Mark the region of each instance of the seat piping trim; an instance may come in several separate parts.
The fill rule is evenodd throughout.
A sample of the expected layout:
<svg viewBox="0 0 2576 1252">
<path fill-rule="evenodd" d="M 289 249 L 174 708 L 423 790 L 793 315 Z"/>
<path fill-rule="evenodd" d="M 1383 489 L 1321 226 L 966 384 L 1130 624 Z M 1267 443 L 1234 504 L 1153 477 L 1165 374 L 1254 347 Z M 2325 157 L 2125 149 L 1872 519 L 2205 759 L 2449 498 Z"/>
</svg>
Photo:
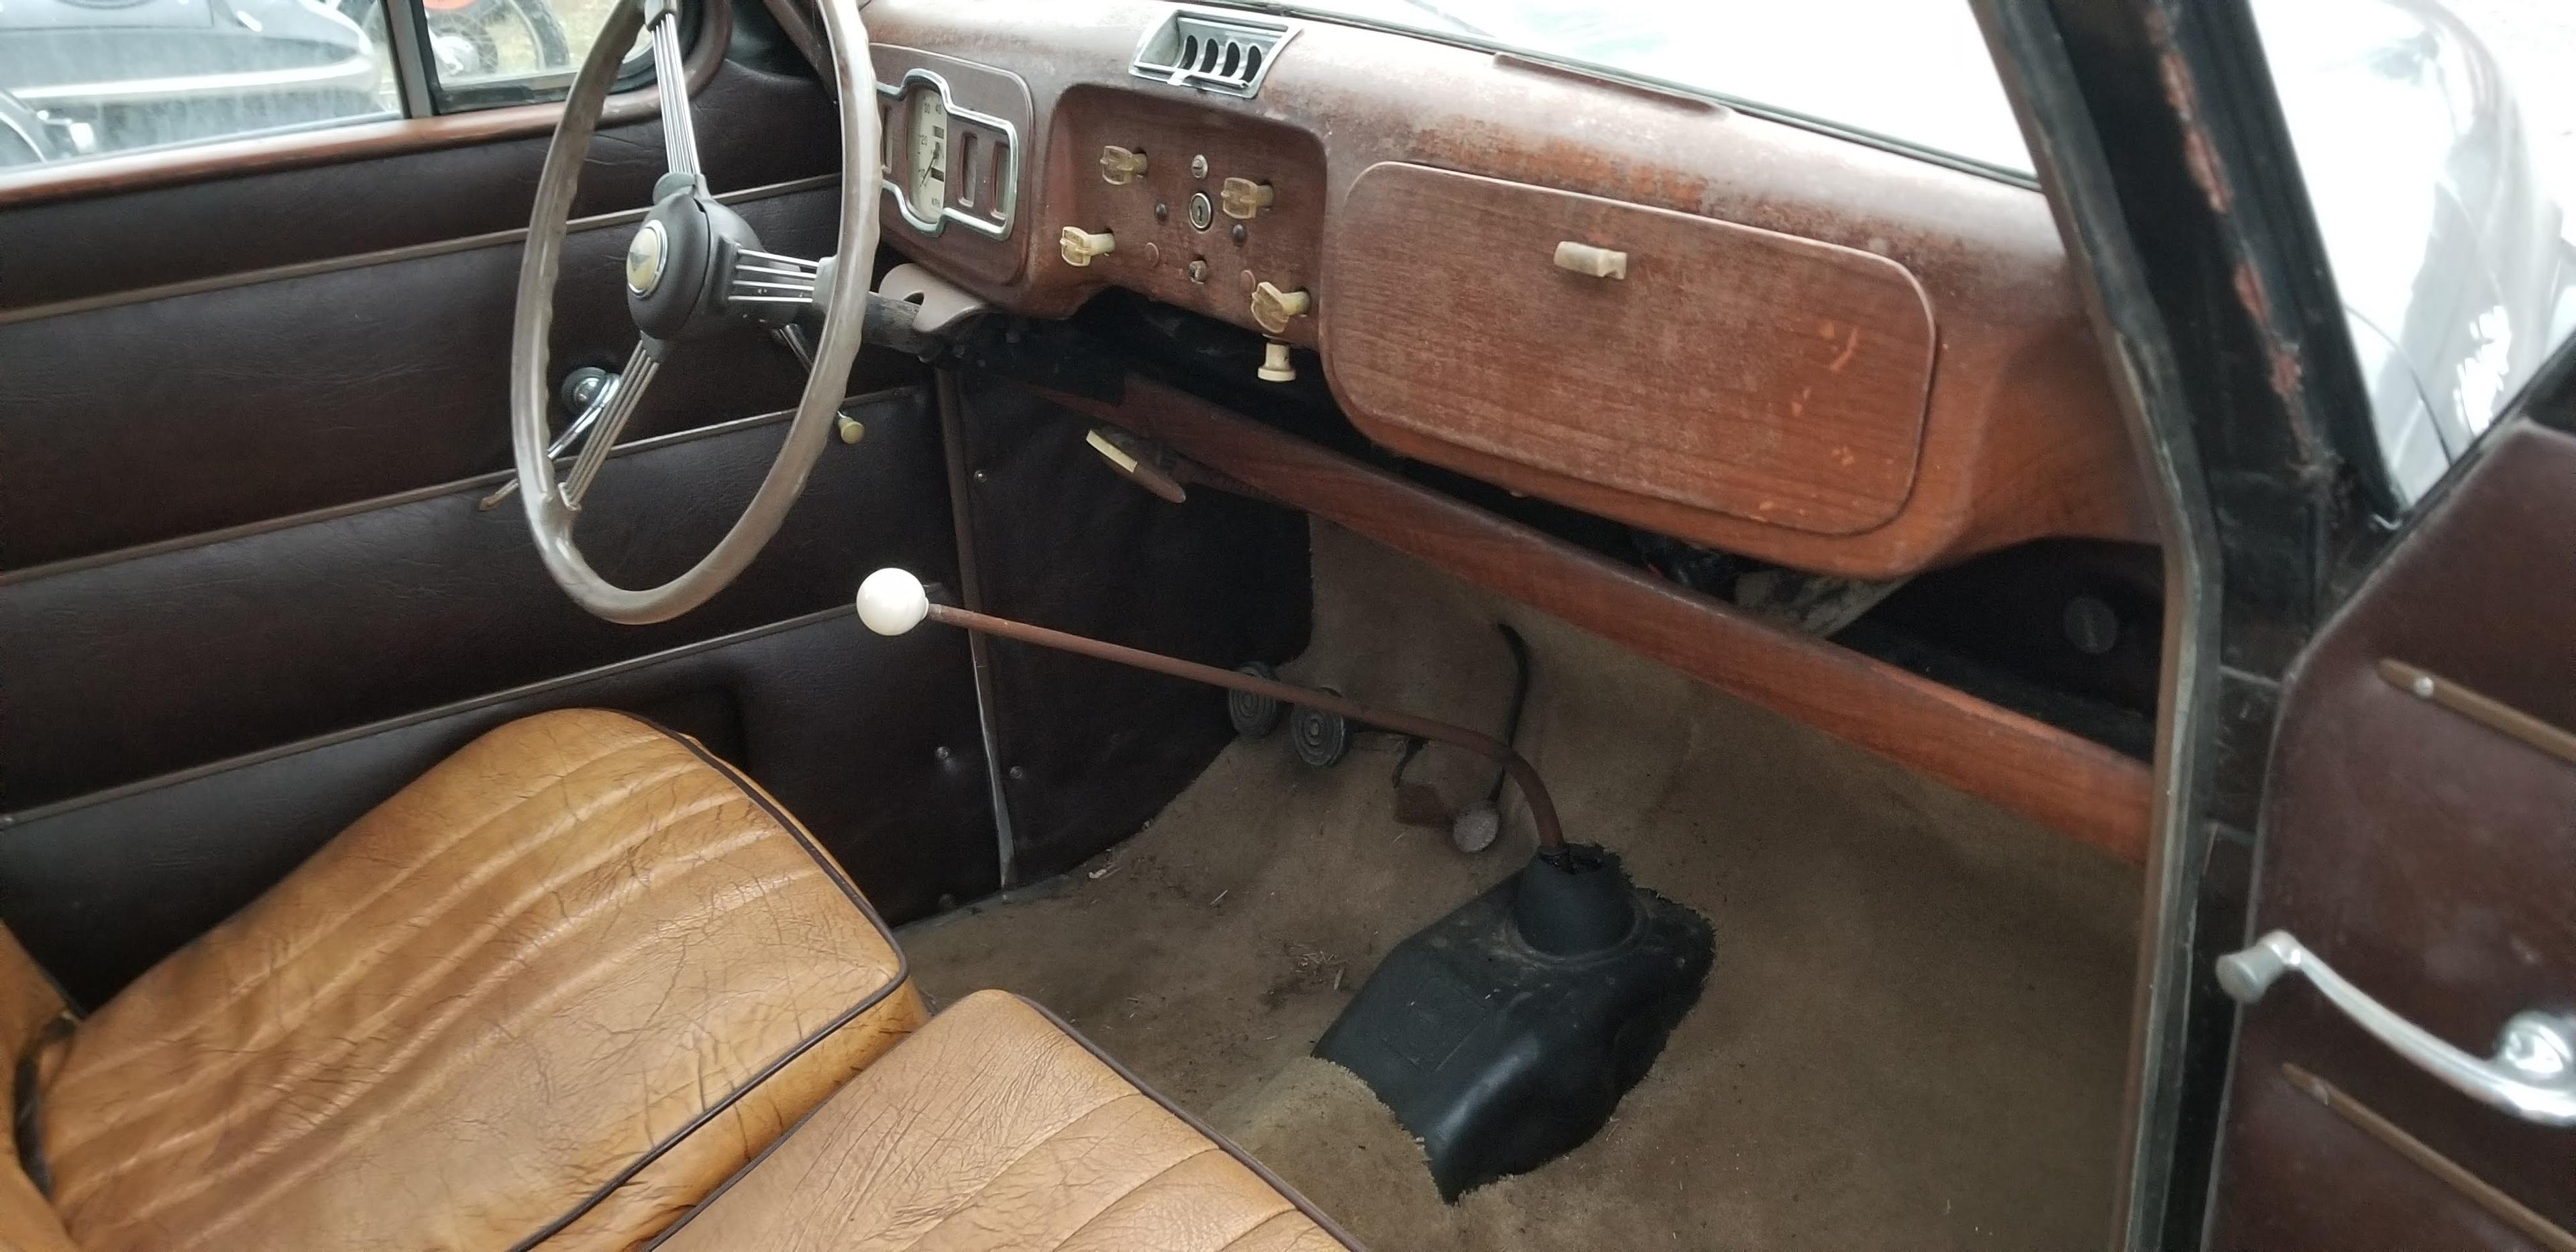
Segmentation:
<svg viewBox="0 0 2576 1252">
<path fill-rule="evenodd" d="M 1017 997 L 1082 1047 L 1123 1080 L 1242 1164 L 1344 1247 L 1359 1252 L 1361 1244 L 1277 1174 L 1189 1110 L 1177 1104 L 1146 1084 L 1139 1076 L 1044 1005 L 1023 997 Z"/>
<path fill-rule="evenodd" d="M 1188 1110 L 1177 1105 L 1144 1083 L 1137 1075 L 1050 1010 L 1028 998 L 1013 996 L 1078 1044 L 1143 1097 L 1155 1103 L 1248 1169 L 1325 1233 L 1353 1252 L 1362 1252 L 1363 1245 L 1274 1172 Z M 793 1139 L 802 1127 L 825 1106 L 819 1105 L 799 1119 L 747 1163 L 642 1248 L 642 1252 L 654 1252 L 715 1203 L 740 1180 L 756 1171 L 771 1155 Z"/>
<path fill-rule="evenodd" d="M 892 977 L 874 993 L 814 1031 L 670 1135 L 661 1140 L 553 1221 L 512 1246 L 510 1252 L 525 1252 L 566 1229 L 671 1150 L 808 1051 L 872 1009 L 909 982 L 909 959 L 877 912 L 833 858 L 823 852 L 802 825 L 742 773 L 689 738 L 640 715 L 618 713 L 675 742 L 725 778 L 788 832 L 885 940 L 897 959 Z M 752 1159 L 754 1165 L 794 1132 L 792 1128 Z M 732 1184 L 730 1177 L 715 1194 Z"/>
</svg>

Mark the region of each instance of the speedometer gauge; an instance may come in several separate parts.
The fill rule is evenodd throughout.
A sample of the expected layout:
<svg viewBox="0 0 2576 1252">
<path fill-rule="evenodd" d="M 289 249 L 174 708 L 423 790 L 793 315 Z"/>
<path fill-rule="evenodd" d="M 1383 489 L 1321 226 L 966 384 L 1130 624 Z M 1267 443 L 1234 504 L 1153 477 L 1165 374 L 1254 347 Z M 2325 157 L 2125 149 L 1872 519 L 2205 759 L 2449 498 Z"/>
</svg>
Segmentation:
<svg viewBox="0 0 2576 1252">
<path fill-rule="evenodd" d="M 960 98 L 947 80 L 925 67 L 907 69 L 898 83 L 876 85 L 883 113 L 882 184 L 892 215 L 918 234 L 937 238 L 956 225 L 996 240 L 1011 237 L 1018 190 L 1020 138 L 1028 122 L 977 110 L 971 96 Z"/>
<path fill-rule="evenodd" d="M 945 209 L 949 152 L 949 115 L 940 93 L 934 90 L 914 90 L 909 97 L 907 130 L 911 141 L 907 172 L 906 197 L 914 213 L 923 220 L 937 222 Z"/>
</svg>

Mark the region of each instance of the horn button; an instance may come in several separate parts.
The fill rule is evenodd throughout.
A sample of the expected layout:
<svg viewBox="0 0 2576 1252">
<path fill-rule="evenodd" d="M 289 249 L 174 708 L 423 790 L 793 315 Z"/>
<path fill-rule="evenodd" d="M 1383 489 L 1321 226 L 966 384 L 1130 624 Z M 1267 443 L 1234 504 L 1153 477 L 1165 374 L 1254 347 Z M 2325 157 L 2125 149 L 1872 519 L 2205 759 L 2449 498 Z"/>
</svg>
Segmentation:
<svg viewBox="0 0 2576 1252">
<path fill-rule="evenodd" d="M 723 293 L 727 259 L 745 249 L 760 250 L 759 239 L 745 220 L 725 206 L 685 188 L 660 199 L 629 241 L 622 266 L 630 313 L 642 334 L 663 341 L 705 337 L 758 319 L 744 311 L 728 307 Z"/>
</svg>

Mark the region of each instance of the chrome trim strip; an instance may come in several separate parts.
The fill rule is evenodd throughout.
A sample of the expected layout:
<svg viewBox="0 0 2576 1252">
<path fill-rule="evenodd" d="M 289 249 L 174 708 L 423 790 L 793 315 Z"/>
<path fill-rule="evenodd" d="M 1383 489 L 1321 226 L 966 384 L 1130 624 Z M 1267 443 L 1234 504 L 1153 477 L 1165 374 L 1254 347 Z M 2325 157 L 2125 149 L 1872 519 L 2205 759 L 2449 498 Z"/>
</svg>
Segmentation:
<svg viewBox="0 0 2576 1252">
<path fill-rule="evenodd" d="M 764 625 L 397 716 L 107 788 L 17 812 L 0 813 L 0 832 L 74 811 L 307 752 L 555 690 L 850 615 L 851 608 L 844 603 Z"/>
<path fill-rule="evenodd" d="M 432 57 L 424 42 L 425 19 L 420 9 L 420 0 L 386 0 L 385 26 L 396 84 L 402 101 L 402 114 L 407 118 L 427 118 L 435 116 L 438 112 L 432 88 Z"/>
<path fill-rule="evenodd" d="M 2509 737 L 2569 764 L 2576 764 L 2576 735 L 2529 713 L 2406 662 L 2384 658 L 2377 663 L 2378 673 L 2389 685 L 2437 705 L 2490 730 Z"/>
<path fill-rule="evenodd" d="M 528 233 L 524 226 L 482 234 L 271 267 L 11 309 L 0 309 L 0 326 L 141 303 L 481 249 L 519 244 Z M 833 186 L 839 182 L 839 174 L 826 174 L 726 192 L 715 197 L 720 203 L 741 204 Z M 603 229 L 641 221 L 649 211 L 649 206 L 575 219 L 569 226 L 574 232 Z"/>
<path fill-rule="evenodd" d="M 898 105 L 916 81 L 936 90 L 948 115 L 999 134 L 1006 145 L 1008 160 L 1000 171 L 998 222 L 961 211 L 954 201 L 945 205 L 938 220 L 921 217 L 909 200 L 898 179 L 892 177 L 889 140 L 886 153 L 881 153 L 881 185 L 892 196 L 904 221 L 920 232 L 935 237 L 943 232 L 946 221 L 956 221 L 992 238 L 1008 239 L 1015 223 L 1021 164 L 1025 156 L 1018 128 L 1007 119 L 959 106 L 945 78 L 932 70 L 916 67 L 907 70 L 898 84 L 876 83 L 879 96 Z"/>
<path fill-rule="evenodd" d="M 20 100 L 31 105 L 58 105 L 66 103 L 112 103 L 173 100 L 208 94 L 232 94 L 251 89 L 278 89 L 320 85 L 344 78 L 362 86 L 373 86 L 378 71 L 369 56 L 363 53 L 324 65 L 275 70 L 244 71 L 54 85 L 22 89 L 15 93 Z"/>
<path fill-rule="evenodd" d="M 1183 87 L 1241 99 L 1255 99 L 1279 55 L 1301 30 L 1294 22 L 1246 18 L 1230 12 L 1178 7 L 1144 32 L 1128 62 L 1131 77 L 1167 86 Z M 1185 19 L 1247 35 L 1274 37 L 1261 52 L 1261 63 L 1248 78 L 1240 82 L 1217 73 L 1174 62 L 1148 60 L 1148 52 L 1169 32 L 1176 44 L 1184 37 L 1178 28 Z"/>
<path fill-rule="evenodd" d="M 454 494 L 477 493 L 515 479 L 515 467 L 470 477 L 283 516 L 0 572 L 0 589 L 53 576 L 229 541 Z M 779 410 L 639 439 L 612 448 L 610 458 L 687 443 L 788 420 L 794 410 Z M 880 403 L 922 391 L 916 385 L 883 389 L 845 398 L 843 409 Z"/>
<path fill-rule="evenodd" d="M 2296 1064 L 2283 1063 L 2280 1075 L 2293 1087 L 2444 1182 L 2468 1200 L 2552 1252 L 2576 1252 L 2576 1235 L 2558 1226 L 2328 1082 Z"/>
</svg>

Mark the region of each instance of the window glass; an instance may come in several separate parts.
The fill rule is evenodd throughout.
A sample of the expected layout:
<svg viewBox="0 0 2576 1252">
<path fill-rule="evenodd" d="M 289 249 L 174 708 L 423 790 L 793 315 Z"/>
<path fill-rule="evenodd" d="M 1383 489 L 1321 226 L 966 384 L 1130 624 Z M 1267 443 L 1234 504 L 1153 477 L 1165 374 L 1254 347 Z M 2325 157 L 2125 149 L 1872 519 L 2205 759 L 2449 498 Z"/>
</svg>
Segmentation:
<svg viewBox="0 0 2576 1252">
<path fill-rule="evenodd" d="M 2403 501 L 2427 491 L 2576 327 L 2576 227 L 2563 211 L 2576 187 L 2576 8 L 2530 0 L 2254 0 L 2253 10 L 2370 394 L 2383 457 Z"/>
<path fill-rule="evenodd" d="M 418 0 L 438 111 L 561 98 L 614 6 L 614 0 Z M 640 35 L 628 57 L 628 74 L 640 78 L 649 74 L 649 39 Z"/>
<path fill-rule="evenodd" d="M 1526 50 L 1623 71 L 1869 133 L 2025 176 L 2033 166 L 1968 0 L 1501 0 L 1299 0 L 1288 7 L 1321 17 L 1344 16 Z"/>
<path fill-rule="evenodd" d="M 384 0 L 0 0 L 0 169 L 400 116 L 407 112 Z M 613 0 L 416 0 L 426 102 L 412 112 L 441 112 L 560 98 L 612 8 Z M 651 75 L 642 41 L 620 86 L 638 86 Z"/>
<path fill-rule="evenodd" d="M 391 63 L 380 35 L 370 33 L 364 8 L 357 17 L 318 0 L 0 0 L 0 165 L 20 165 L 394 115 L 398 106 Z"/>
</svg>

